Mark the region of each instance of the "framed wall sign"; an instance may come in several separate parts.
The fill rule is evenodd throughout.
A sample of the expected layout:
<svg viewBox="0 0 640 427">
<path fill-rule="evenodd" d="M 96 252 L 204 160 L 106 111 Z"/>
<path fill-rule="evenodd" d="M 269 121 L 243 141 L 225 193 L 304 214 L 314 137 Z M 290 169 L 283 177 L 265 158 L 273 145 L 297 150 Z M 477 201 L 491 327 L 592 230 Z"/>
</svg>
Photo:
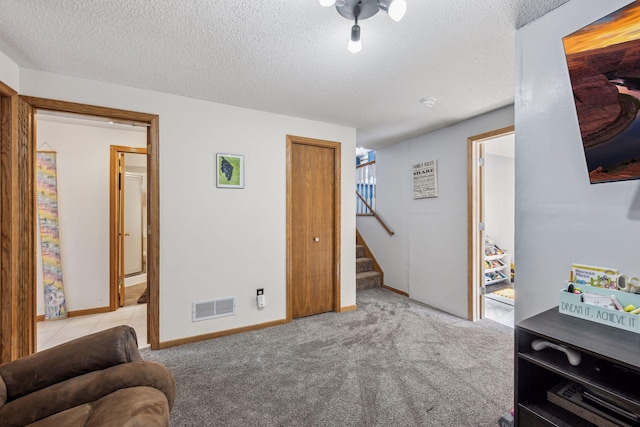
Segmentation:
<svg viewBox="0 0 640 427">
<path fill-rule="evenodd" d="M 219 188 L 244 188 L 244 155 L 222 154 L 218 153 L 216 156 L 216 186 Z"/>
<path fill-rule="evenodd" d="M 438 197 L 437 165 L 437 160 L 431 160 L 422 163 L 414 164 L 412 168 L 413 192 L 413 198 L 416 199 Z"/>
</svg>

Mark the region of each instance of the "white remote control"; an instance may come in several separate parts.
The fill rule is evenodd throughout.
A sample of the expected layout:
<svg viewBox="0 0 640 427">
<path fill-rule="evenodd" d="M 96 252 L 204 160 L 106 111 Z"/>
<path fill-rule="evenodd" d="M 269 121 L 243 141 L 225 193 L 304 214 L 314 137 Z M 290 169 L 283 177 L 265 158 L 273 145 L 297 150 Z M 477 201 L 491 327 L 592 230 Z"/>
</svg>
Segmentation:
<svg viewBox="0 0 640 427">
<path fill-rule="evenodd" d="M 581 354 L 578 350 L 571 349 L 561 345 L 555 344 L 545 340 L 539 339 L 535 339 L 531 344 L 531 346 L 534 350 L 539 351 L 549 347 L 565 353 L 567 356 L 569 362 L 572 366 L 576 366 L 580 364 L 581 360 Z"/>
</svg>

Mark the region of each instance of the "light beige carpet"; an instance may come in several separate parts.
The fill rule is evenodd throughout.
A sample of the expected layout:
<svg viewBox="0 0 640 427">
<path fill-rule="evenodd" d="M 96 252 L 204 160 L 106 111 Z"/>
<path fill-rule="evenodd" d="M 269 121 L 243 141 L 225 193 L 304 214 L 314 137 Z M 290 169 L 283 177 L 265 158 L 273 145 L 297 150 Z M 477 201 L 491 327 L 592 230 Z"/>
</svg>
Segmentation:
<svg viewBox="0 0 640 427">
<path fill-rule="evenodd" d="M 144 359 L 159 361 L 169 367 L 177 381 L 177 396 L 171 415 L 171 426 L 386 426 L 479 426 L 496 427 L 500 416 L 511 409 L 513 402 L 513 329 L 489 320 L 472 322 L 447 314 L 383 289 L 377 288 L 357 292 L 357 310 L 344 313 L 327 313 L 295 320 L 287 324 L 157 351 L 142 349 Z"/>
</svg>

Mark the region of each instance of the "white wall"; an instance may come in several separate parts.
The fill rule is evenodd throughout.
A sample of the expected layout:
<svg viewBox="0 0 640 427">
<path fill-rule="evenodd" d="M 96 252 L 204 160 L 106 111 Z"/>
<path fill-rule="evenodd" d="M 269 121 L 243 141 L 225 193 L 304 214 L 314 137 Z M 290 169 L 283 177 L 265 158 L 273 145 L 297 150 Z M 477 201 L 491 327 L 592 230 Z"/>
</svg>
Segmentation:
<svg viewBox="0 0 640 427">
<path fill-rule="evenodd" d="M 584 160 L 581 140 L 561 38 L 627 4 L 629 0 L 573 0 L 517 31 L 516 40 L 516 98 L 515 102 L 516 154 L 516 250 L 518 258 L 516 292 L 516 321 L 558 305 L 558 293 L 569 274 L 571 264 L 575 262 L 616 267 L 628 274 L 640 275 L 640 181 L 632 181 L 590 185 Z"/>
<path fill-rule="evenodd" d="M 166 341 L 284 319 L 286 315 L 286 134 L 342 142 L 342 195 L 341 306 L 355 306 L 355 170 L 353 163 L 355 152 L 355 129 L 154 92 L 25 69 L 20 72 L 21 94 L 158 114 L 160 120 L 160 341 Z M 245 158 L 245 190 L 215 189 L 215 153 L 243 154 Z M 196 301 L 229 296 L 237 296 L 236 316 L 192 323 L 191 304 Z M 256 288 L 264 288 L 267 306 L 258 312 L 255 302 Z"/>
<path fill-rule="evenodd" d="M 3 53 L 0 51 L 0 81 L 13 89 L 13 90 L 18 91 L 19 89 L 19 66 Z"/>
<path fill-rule="evenodd" d="M 36 136 L 39 149 L 47 151 L 56 150 L 58 197 L 58 217 L 64 289 L 68 312 L 109 306 L 109 226 L 110 222 L 109 211 L 110 145 L 137 147 L 146 147 L 146 130 L 139 131 L 101 127 L 96 127 L 94 122 L 59 122 L 38 114 Z M 37 245 L 37 314 L 44 314 L 41 252 L 38 240 Z"/>
<path fill-rule="evenodd" d="M 513 107 L 507 107 L 434 132 L 404 141 L 376 152 L 377 177 L 377 210 L 395 232 L 395 236 L 389 237 L 374 218 L 358 217 L 358 227 L 384 271 L 386 285 L 408 292 L 412 298 L 461 317 L 467 318 L 467 141 L 468 137 L 513 125 Z M 413 200 L 411 168 L 413 164 L 433 159 L 437 159 L 439 197 Z"/>
<path fill-rule="evenodd" d="M 515 216 L 514 209 L 514 172 L 514 158 L 485 153 L 484 180 L 485 189 L 484 193 L 485 233 L 492 238 L 499 247 L 506 251 L 507 255 L 504 260 L 507 265 L 514 261 L 515 250 L 514 221 Z M 503 142 L 513 144 L 513 140 L 508 139 Z M 490 140 L 484 144 L 494 144 Z"/>
</svg>

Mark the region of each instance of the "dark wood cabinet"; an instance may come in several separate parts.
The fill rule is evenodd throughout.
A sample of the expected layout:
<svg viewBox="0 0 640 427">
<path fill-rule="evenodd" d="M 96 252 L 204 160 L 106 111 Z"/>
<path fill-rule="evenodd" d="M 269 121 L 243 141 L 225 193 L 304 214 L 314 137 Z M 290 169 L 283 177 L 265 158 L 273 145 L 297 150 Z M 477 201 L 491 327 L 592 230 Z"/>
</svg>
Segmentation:
<svg viewBox="0 0 640 427">
<path fill-rule="evenodd" d="M 633 420 L 633 414 L 640 414 L 640 334 L 618 329 L 559 313 L 556 307 L 515 324 L 515 418 L 517 426 L 565 426 L 624 425 L 639 426 L 639 422 Z M 563 352 L 550 348 L 537 351 L 530 346 L 535 339 L 541 339 L 579 351 L 581 355 L 580 365 L 572 366 Z M 566 398 L 569 392 L 553 392 L 569 384 L 581 391 Z"/>
</svg>

